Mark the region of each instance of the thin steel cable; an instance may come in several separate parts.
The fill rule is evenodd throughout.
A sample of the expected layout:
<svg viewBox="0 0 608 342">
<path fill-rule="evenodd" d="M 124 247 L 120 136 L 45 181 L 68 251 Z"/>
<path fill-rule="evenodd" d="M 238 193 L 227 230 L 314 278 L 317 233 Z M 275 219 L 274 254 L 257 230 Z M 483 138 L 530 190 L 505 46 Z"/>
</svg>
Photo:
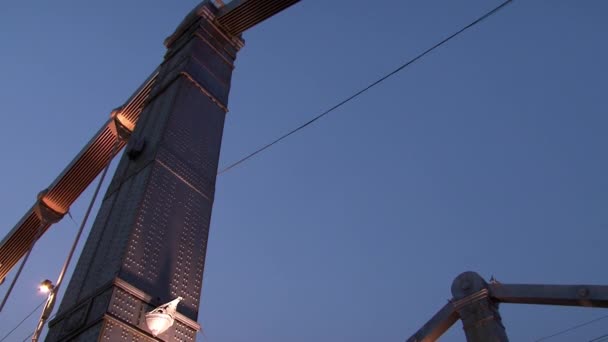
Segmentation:
<svg viewBox="0 0 608 342">
<path fill-rule="evenodd" d="M 4 341 L 7 338 L 17 329 L 30 317 L 47 301 L 45 300 L 44 300 L 39 304 L 24 318 L 11 330 L 3 337 L 0 340 L 0 342 Z"/>
<path fill-rule="evenodd" d="M 498 12 L 514 0 L 507 0 L 467 25 L 452 34 L 403 64 L 362 89 L 321 113 L 307 122 L 295 128 L 240 159 L 219 171 L 218 175 L 222 174 L 230 170 L 255 156 L 261 152 L 269 148 L 297 132 L 305 128 L 318 120 L 334 111 L 363 94 L 374 87 L 380 84 L 422 58 L 434 50 L 440 47 L 465 31 L 473 27 Z M 32 332 L 24 341 L 33 335 Z"/>
<path fill-rule="evenodd" d="M 22 342 L 25 342 L 29 340 L 34 334 L 34 332 L 31 332 L 28 336 L 23 339 Z M 51 320 L 58 314 L 57 313 L 53 314 L 53 315 L 49 317 L 49 320 Z"/>
<path fill-rule="evenodd" d="M 24 322 L 28 318 L 37 310 L 44 304 L 46 303 L 46 300 L 40 304 L 31 312 L 15 327 L 6 335 L 0 340 L 2 342 L 6 338 Z M 118 143 L 116 143 L 113 148 L 110 155 L 108 164 L 104 170 L 104 174 L 102 175 L 100 185 L 105 175 L 105 174 L 109 168 L 110 163 L 111 164 L 112 160 L 116 155 L 118 151 L 117 147 Z M 78 224 L 73 217 L 70 210 L 67 213 L 72 222 L 78 227 Z M 32 247 L 26 256 L 20 268 L 23 268 L 29 254 L 33 248 L 33 244 Z M 24 341 L 30 338 L 34 333 L 34 331 L 27 336 Z M 86 223 L 87 218 L 89 213 L 87 212 L 86 218 L 82 221 Z M 48 318 L 51 319 L 56 316 L 56 312 L 55 314 Z M 78 234 L 79 236 L 82 232 L 81 230 Z M 40 234 L 40 228 L 38 232 Z M 35 243 L 37 239 L 35 239 L 34 242 Z M 18 270 L 18 275 L 20 272 Z M 16 279 L 13 280 L 16 281 Z M 70 257 L 71 259 L 71 254 Z M 6 302 L 6 297 L 5 300 Z"/>
<path fill-rule="evenodd" d="M 209 341 L 209 340 L 206 334 L 202 328 L 201 326 L 201 330 L 199 330 L 197 334 L 201 334 L 199 335 L 203 336 L 203 341 Z"/>
<path fill-rule="evenodd" d="M 564 334 L 580 328 L 586 326 L 604 319 L 608 318 L 608 315 L 604 315 L 594 319 L 578 324 L 566 329 L 557 332 L 550 335 L 545 336 L 535 340 L 535 342 L 537 342 L 547 340 Z"/>
<path fill-rule="evenodd" d="M 506 0 L 498 6 L 483 15 L 469 24 L 434 45 L 387 74 L 350 96 L 303 124 L 295 128 L 247 155 L 219 171 L 217 175 L 222 174 L 232 169 L 279 142 L 310 125 L 321 118 L 327 115 L 351 101 L 396 74 L 454 38 L 469 29 L 496 13 L 512 2 L 514 0 Z"/>
<path fill-rule="evenodd" d="M 0 340 L 0 342 L 4 341 L 7 338 L 32 315 L 44 304 L 45 304 L 46 300 L 44 300 L 37 306 L 11 330 L 3 337 Z M 32 249 L 33 249 L 33 245 L 32 246 L 21 265 L 18 274 L 20 273 L 27 260 Z M 68 215 L 72 222 L 77 225 L 76 221 L 73 218 L 70 212 L 71 211 L 68 211 Z M 40 229 L 45 224 L 41 223 L 41 225 L 39 229 L 38 234 L 40 234 Z M 18 275 L 17 275 L 13 282 L 16 282 L 16 278 L 18 278 Z M 34 244 L 39 237 L 39 236 L 35 239 Z M 7 296 L 6 298 L 5 296 L 5 302 L 6 300 Z M 33 333 L 29 335 L 31 336 Z"/>
<path fill-rule="evenodd" d="M 602 335 L 588 341 L 589 342 L 599 342 L 604 341 L 608 339 L 608 334 L 603 334 L 605 335 Z"/>
<path fill-rule="evenodd" d="M 71 221 L 77 226 L 78 226 L 78 224 L 74 218 L 71 213 L 71 211 L 68 211 L 67 214 Z"/>
<path fill-rule="evenodd" d="M 40 237 L 42 235 L 42 231 L 46 223 L 43 219 L 39 225 L 37 232 L 33 240 L 16 273 L 5 295 L 3 300 L 0 304 L 0 312 L 1 312 L 9 298 L 12 291 L 16 283 L 19 278 L 22 271 L 37 241 Z"/>
<path fill-rule="evenodd" d="M 108 162 L 101 175 L 85 213 L 73 243 L 66 259 L 59 274 L 58 278 L 47 300 L 37 326 L 34 332 L 31 336 L 33 335 L 32 341 L 37 341 L 39 336 L 44 328 L 44 326 L 52 313 L 57 295 L 73 256 L 83 231 L 88 221 L 89 216 L 92 210 L 102 186 L 111 164 L 112 160 L 117 152 L 120 141 L 117 137 L 117 139 L 110 154 Z"/>
</svg>

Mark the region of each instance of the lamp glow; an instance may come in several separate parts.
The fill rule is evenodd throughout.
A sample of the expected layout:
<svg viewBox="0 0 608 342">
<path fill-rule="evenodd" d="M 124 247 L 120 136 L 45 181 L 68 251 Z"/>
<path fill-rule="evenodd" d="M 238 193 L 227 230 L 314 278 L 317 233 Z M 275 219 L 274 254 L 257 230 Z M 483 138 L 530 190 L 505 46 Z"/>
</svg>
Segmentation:
<svg viewBox="0 0 608 342">
<path fill-rule="evenodd" d="M 146 323 L 151 333 L 155 336 L 157 336 L 163 333 L 173 325 L 176 311 L 178 303 L 184 298 L 179 297 L 172 301 L 162 305 L 146 314 Z"/>
<path fill-rule="evenodd" d="M 47 294 L 51 292 L 54 288 L 54 286 L 50 280 L 46 279 L 47 280 L 42 281 L 39 286 L 39 291 L 42 293 Z"/>
</svg>

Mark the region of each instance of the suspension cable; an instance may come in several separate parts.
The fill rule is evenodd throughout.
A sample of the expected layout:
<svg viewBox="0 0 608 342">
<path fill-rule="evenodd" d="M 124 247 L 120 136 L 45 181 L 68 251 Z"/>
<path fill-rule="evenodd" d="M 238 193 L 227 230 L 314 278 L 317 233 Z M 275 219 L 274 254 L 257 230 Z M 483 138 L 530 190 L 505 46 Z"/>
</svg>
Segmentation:
<svg viewBox="0 0 608 342">
<path fill-rule="evenodd" d="M 604 315 L 584 322 L 579 324 L 574 325 L 568 328 L 559 331 L 550 335 L 544 336 L 535 340 L 535 342 L 537 342 L 547 340 L 564 334 L 591 324 L 599 321 L 608 318 L 608 315 Z"/>
<path fill-rule="evenodd" d="M 37 342 L 45 324 L 53 310 L 58 292 L 68 268 L 83 231 L 96 200 L 106 175 L 109 169 L 112 160 L 117 151 L 120 141 L 121 140 L 117 137 L 116 141 L 110 154 L 108 162 L 101 175 L 90 202 L 70 250 L 57 279 L 56 283 L 50 291 L 45 305 L 42 311 L 42 313 L 32 337 L 33 342 Z"/>
<path fill-rule="evenodd" d="M 40 237 L 43 229 L 46 224 L 45 220 L 41 220 L 41 221 L 36 234 L 29 248 L 20 265 L 18 270 L 9 287 L 0 306 L 0 313 L 5 305 L 12 291 L 14 286 L 19 278 L 22 271 L 37 241 Z"/>
<path fill-rule="evenodd" d="M 358 97 L 401 71 L 449 41 L 495 14 L 515 0 L 507 0 L 483 15 L 437 43 L 403 64 L 343 100 L 308 121 L 276 138 L 259 148 L 221 169 L 217 174 L 220 175 L 225 173 L 254 157 L 260 153 L 266 150 L 297 132 L 303 129 Z"/>
<path fill-rule="evenodd" d="M 17 329 L 31 316 L 46 302 L 43 300 L 26 316 L 12 329 L 5 335 L 0 339 L 0 342 L 4 341 L 7 338 Z"/>
</svg>

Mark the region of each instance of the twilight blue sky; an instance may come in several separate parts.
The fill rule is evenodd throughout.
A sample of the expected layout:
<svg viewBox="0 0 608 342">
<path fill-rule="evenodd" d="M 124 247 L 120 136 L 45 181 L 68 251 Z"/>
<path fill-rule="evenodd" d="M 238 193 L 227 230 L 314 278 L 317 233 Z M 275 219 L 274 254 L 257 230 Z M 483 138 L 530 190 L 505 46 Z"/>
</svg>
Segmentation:
<svg viewBox="0 0 608 342">
<path fill-rule="evenodd" d="M 503 282 L 608 284 L 605 262 L 608 221 L 608 163 L 607 64 L 608 2 L 600 0 L 516 1 L 499 13 L 343 108 L 256 158 L 218 178 L 199 320 L 203 327 L 199 342 L 271 341 L 402 341 L 416 331 L 450 296 L 451 280 L 461 272 L 472 269 L 488 279 L 492 274 Z M 0 233 L 4 235 L 105 121 L 111 109 L 121 104 L 163 58 L 163 40 L 198 1 L 117 1 L 6 1 L 0 11 L 0 82 L 1 124 Z M 237 59 L 220 164 L 229 163 L 338 102 L 500 3 L 493 0 L 400 0 L 380 1 L 344 0 L 303 2 L 245 34 L 246 45 Z M 7 307 L 0 315 L 0 338 L 43 299 L 36 291 L 37 282 L 45 278 L 55 279 L 77 228 L 67 217 L 41 239 Z M 607 310 L 503 305 L 500 309 L 511 341 L 531 341 L 574 324 L 608 314 Z M 585 341 L 608 332 L 608 319 L 548 341 Z M 21 341 L 33 330 L 38 312 L 6 341 Z M 90 189 L 71 209 L 79 223 L 90 197 Z M 442 340 L 459 342 L 464 338 L 459 322 Z M 8 282 L 0 287 L 4 296 Z"/>
</svg>

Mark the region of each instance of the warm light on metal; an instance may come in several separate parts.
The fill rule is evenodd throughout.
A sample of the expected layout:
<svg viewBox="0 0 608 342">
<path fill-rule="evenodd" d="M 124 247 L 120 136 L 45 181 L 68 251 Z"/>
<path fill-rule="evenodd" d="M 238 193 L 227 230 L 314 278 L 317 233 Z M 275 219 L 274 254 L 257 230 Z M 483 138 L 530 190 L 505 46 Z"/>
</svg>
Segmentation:
<svg viewBox="0 0 608 342">
<path fill-rule="evenodd" d="M 124 107 L 120 107 L 113 110 L 111 114 L 111 120 L 108 126 L 113 134 L 118 138 L 125 141 L 129 140 L 131 134 L 135 128 L 135 124 L 128 119 L 122 112 Z"/>
<path fill-rule="evenodd" d="M 184 298 L 178 297 L 172 301 L 162 305 L 157 308 L 146 314 L 146 322 L 149 329 L 151 333 L 155 336 L 163 333 L 173 325 L 176 311 L 178 303 Z"/>
<path fill-rule="evenodd" d="M 116 118 L 120 123 L 122 125 L 132 132 L 135 128 L 135 124 L 128 119 L 124 114 L 120 113 L 119 112 L 116 116 Z"/>
<path fill-rule="evenodd" d="M 42 281 L 39 286 L 39 291 L 45 294 L 47 294 L 51 292 L 54 288 L 54 286 L 50 280 L 46 279 L 47 280 Z"/>
</svg>

